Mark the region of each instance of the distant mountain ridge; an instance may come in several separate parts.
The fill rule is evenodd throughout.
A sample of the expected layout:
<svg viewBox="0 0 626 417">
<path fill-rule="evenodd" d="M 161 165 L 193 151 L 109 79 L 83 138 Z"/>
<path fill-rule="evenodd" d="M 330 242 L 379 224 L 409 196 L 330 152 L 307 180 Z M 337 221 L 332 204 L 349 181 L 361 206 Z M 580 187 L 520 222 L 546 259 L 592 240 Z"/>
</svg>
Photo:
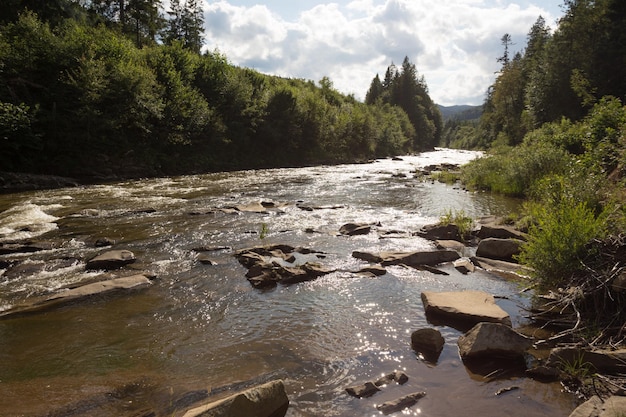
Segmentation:
<svg viewBox="0 0 626 417">
<path fill-rule="evenodd" d="M 451 119 L 462 120 L 471 120 L 480 118 L 482 111 L 482 105 L 475 106 L 471 105 L 459 105 L 447 106 L 437 105 L 442 115 L 444 122 Z"/>
</svg>

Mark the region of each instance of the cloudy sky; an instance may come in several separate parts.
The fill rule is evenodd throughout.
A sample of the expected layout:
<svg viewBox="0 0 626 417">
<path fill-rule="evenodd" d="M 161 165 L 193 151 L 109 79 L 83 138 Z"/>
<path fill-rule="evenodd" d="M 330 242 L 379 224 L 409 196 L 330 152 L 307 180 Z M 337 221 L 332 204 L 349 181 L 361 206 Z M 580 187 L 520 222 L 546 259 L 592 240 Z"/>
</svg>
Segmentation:
<svg viewBox="0 0 626 417">
<path fill-rule="evenodd" d="M 552 29 L 563 14 L 562 0 L 338 0 L 331 2 L 312 0 L 205 0 L 205 49 L 221 51 L 232 64 L 255 69 L 263 73 L 317 81 L 326 76 L 332 80 L 336 89 L 363 99 L 373 77 L 378 73 L 382 78 L 390 62 L 400 65 L 406 55 L 415 64 L 419 73 L 424 76 L 432 99 L 442 105 L 465 104 L 482 104 L 487 88 L 494 81 L 494 74 L 500 66 L 496 59 L 504 53 L 500 40 L 505 33 L 510 33 L 514 45 L 510 48 L 514 52 L 524 48 L 528 31 L 541 14 Z"/>
</svg>

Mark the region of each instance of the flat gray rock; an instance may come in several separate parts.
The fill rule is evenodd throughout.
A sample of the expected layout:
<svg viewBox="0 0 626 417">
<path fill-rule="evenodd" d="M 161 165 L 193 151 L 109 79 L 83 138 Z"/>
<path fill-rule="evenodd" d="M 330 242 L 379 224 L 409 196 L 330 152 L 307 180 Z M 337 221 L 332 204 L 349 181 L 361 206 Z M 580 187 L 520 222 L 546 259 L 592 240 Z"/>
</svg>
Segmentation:
<svg viewBox="0 0 626 417">
<path fill-rule="evenodd" d="M 480 322 L 492 322 L 499 323 L 511 326 L 511 319 L 508 313 L 502 309 L 496 304 L 493 296 L 485 292 L 473 290 L 454 292 L 440 292 L 424 291 L 421 296 L 426 314 L 435 315 L 443 319 L 447 318 L 476 324 Z"/>
<path fill-rule="evenodd" d="M 224 399 L 216 401 L 188 410 L 182 417 L 273 417 L 284 416 L 287 410 L 289 402 L 282 379 L 260 385 L 230 396 Z"/>
<path fill-rule="evenodd" d="M 87 262 L 85 268 L 88 270 L 111 270 L 120 268 L 136 261 L 135 255 L 130 250 L 111 250 L 96 256 Z"/>
<path fill-rule="evenodd" d="M 77 302 L 98 295 L 106 295 L 118 291 L 138 290 L 153 285 L 151 280 L 148 276 L 141 274 L 111 279 L 92 283 L 66 290 L 61 290 L 53 294 L 32 300 L 24 304 L 18 305 L 6 311 L 0 312 L 0 318 L 4 318 L 10 316 L 20 314 L 39 312 L 43 311 L 73 302 Z"/>
</svg>

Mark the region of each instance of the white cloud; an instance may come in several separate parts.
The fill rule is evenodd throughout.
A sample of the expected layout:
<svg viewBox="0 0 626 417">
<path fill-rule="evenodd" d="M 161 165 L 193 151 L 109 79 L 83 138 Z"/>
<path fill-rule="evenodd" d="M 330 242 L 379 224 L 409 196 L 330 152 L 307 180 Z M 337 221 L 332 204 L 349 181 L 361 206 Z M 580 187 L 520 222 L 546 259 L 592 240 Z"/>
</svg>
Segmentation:
<svg viewBox="0 0 626 417">
<path fill-rule="evenodd" d="M 499 66 L 496 60 L 504 52 L 500 40 L 504 33 L 510 33 L 514 43 L 512 51 L 521 50 L 526 42 L 526 35 L 539 15 L 543 15 L 547 22 L 554 22 L 557 16 L 525 0 L 518 1 L 482 0 L 356 0 L 318 4 L 301 11 L 297 17 L 288 21 L 281 17 L 278 10 L 272 10 L 266 5 L 234 6 L 226 0 L 208 3 L 205 10 L 206 44 L 207 49 L 219 48 L 234 64 L 255 68 L 265 73 L 316 80 L 329 76 L 337 89 L 345 93 L 353 93 L 358 98 L 363 98 L 372 79 L 378 72 L 382 76 L 390 62 L 400 64 L 406 55 L 415 64 L 419 73 L 424 75 L 432 98 L 439 104 L 481 104 Z"/>
</svg>

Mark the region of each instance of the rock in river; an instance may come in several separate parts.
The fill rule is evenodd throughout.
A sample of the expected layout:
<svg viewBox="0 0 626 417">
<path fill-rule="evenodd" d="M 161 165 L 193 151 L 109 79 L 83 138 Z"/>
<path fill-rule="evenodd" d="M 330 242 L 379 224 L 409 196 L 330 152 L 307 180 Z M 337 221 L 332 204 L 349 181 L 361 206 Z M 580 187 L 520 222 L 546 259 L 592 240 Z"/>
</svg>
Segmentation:
<svg viewBox="0 0 626 417">
<path fill-rule="evenodd" d="M 254 387 L 221 400 L 216 401 L 188 410 L 182 417 L 280 417 L 285 415 L 289 405 L 289 400 L 282 380 L 275 380 L 259 386 Z"/>
<path fill-rule="evenodd" d="M 80 301 L 98 295 L 107 295 L 119 291 L 135 290 L 149 287 L 152 283 L 152 277 L 142 274 L 111 279 L 109 280 L 96 282 L 65 290 L 61 290 L 53 294 L 32 300 L 24 304 L 15 306 L 7 311 L 0 312 L 0 318 L 6 317 L 18 314 L 22 314 L 42 311 L 70 303 Z"/>
<path fill-rule="evenodd" d="M 131 251 L 125 250 L 112 250 L 100 254 L 88 261 L 85 268 L 88 270 L 111 270 L 120 268 L 137 260 Z"/>
<path fill-rule="evenodd" d="M 411 343 L 412 347 L 415 351 L 420 353 L 430 362 L 436 362 L 445 344 L 445 340 L 438 330 L 430 328 L 423 328 L 413 332 L 411 336 Z"/>
<path fill-rule="evenodd" d="M 511 320 L 509 315 L 495 303 L 494 297 L 490 294 L 481 291 L 469 290 L 458 292 L 440 292 L 424 291 L 421 296 L 425 311 L 430 320 L 433 318 L 438 318 L 443 321 L 454 321 L 475 324 L 481 322 L 492 322 L 499 323 L 511 326 Z"/>
<path fill-rule="evenodd" d="M 355 251 L 351 254 L 355 258 L 371 262 L 381 263 L 383 266 L 392 265 L 405 265 L 413 267 L 418 267 L 426 265 L 436 265 L 442 263 L 451 262 L 461 257 L 456 251 L 444 250 L 434 250 L 436 251 L 400 252 L 388 252 L 372 253 Z"/>
<path fill-rule="evenodd" d="M 510 358 L 523 356 L 526 350 L 530 348 L 532 344 L 532 339 L 526 337 L 515 331 L 511 327 L 497 323 L 490 323 L 484 322 L 476 325 L 458 339 L 459 353 L 464 360 L 468 359 L 484 357 L 503 357 Z"/>
<path fill-rule="evenodd" d="M 514 261 L 514 256 L 519 254 L 521 250 L 522 241 L 518 239 L 508 239 L 488 238 L 480 241 L 476 251 L 476 256 L 479 257 L 509 261 Z"/>
</svg>

